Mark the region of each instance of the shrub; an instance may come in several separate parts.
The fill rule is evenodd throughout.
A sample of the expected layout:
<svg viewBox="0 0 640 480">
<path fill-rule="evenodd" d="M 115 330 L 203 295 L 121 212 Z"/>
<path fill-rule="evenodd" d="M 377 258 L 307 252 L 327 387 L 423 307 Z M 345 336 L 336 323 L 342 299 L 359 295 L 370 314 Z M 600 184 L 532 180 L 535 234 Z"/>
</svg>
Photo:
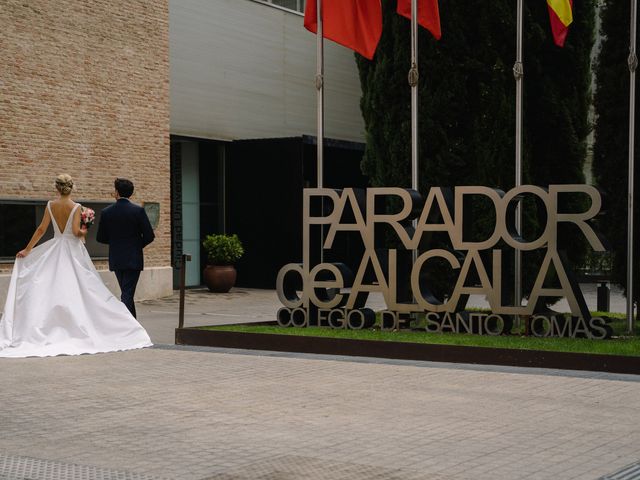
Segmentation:
<svg viewBox="0 0 640 480">
<path fill-rule="evenodd" d="M 243 247 L 237 235 L 212 234 L 206 236 L 202 243 L 210 263 L 218 265 L 223 265 L 232 264 L 241 258 L 244 253 Z"/>
</svg>

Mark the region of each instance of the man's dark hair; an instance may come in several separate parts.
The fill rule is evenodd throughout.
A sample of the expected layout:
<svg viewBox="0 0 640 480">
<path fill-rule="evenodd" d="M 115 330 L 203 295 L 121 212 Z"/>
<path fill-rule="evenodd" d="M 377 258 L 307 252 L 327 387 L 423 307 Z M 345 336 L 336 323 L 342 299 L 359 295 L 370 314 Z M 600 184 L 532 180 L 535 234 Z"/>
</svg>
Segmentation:
<svg viewBox="0 0 640 480">
<path fill-rule="evenodd" d="M 129 198 L 133 193 L 134 189 L 134 185 L 130 180 L 122 178 L 117 178 L 114 183 L 114 186 L 120 197 L 125 198 Z"/>
</svg>

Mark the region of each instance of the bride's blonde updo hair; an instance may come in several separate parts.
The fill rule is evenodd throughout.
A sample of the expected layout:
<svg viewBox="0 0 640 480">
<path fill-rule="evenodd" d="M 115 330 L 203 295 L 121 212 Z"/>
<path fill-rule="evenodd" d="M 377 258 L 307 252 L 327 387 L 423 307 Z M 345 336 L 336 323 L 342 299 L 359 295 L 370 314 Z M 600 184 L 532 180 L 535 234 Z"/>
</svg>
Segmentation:
<svg viewBox="0 0 640 480">
<path fill-rule="evenodd" d="M 55 183 L 56 188 L 60 194 L 65 195 L 70 194 L 74 184 L 73 180 L 71 176 L 67 174 L 61 174 L 57 176 Z"/>
</svg>

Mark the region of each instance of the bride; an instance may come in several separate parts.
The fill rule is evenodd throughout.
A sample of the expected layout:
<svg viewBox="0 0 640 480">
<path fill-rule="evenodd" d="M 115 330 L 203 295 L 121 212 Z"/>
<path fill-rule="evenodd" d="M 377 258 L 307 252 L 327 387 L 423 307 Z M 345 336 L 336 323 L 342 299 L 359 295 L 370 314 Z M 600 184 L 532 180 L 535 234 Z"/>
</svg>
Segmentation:
<svg viewBox="0 0 640 480">
<path fill-rule="evenodd" d="M 134 318 L 124 304 L 111 294 L 99 276 L 81 239 L 87 234 L 80 224 L 80 204 L 73 202 L 70 196 L 74 181 L 68 174 L 57 176 L 55 185 L 60 195 L 58 199 L 48 202 L 42 221 L 25 249 L 17 253 L 0 327 L 0 357 L 44 357 L 64 354 L 71 355 L 127 350 L 151 346 L 151 341 L 145 330 Z M 51 222 L 53 226 L 54 238 L 34 247 L 47 230 Z"/>
</svg>

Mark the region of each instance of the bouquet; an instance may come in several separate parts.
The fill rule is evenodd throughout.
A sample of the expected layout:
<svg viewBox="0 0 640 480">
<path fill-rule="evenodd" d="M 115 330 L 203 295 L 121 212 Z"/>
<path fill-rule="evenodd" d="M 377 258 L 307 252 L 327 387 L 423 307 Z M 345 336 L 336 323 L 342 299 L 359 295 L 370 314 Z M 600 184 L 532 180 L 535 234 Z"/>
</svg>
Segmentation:
<svg viewBox="0 0 640 480">
<path fill-rule="evenodd" d="M 95 211 L 90 208 L 82 206 L 81 209 L 81 215 L 80 220 L 81 228 L 83 227 L 88 230 L 89 227 L 95 223 Z M 85 241 L 84 237 L 82 241 Z"/>
</svg>

